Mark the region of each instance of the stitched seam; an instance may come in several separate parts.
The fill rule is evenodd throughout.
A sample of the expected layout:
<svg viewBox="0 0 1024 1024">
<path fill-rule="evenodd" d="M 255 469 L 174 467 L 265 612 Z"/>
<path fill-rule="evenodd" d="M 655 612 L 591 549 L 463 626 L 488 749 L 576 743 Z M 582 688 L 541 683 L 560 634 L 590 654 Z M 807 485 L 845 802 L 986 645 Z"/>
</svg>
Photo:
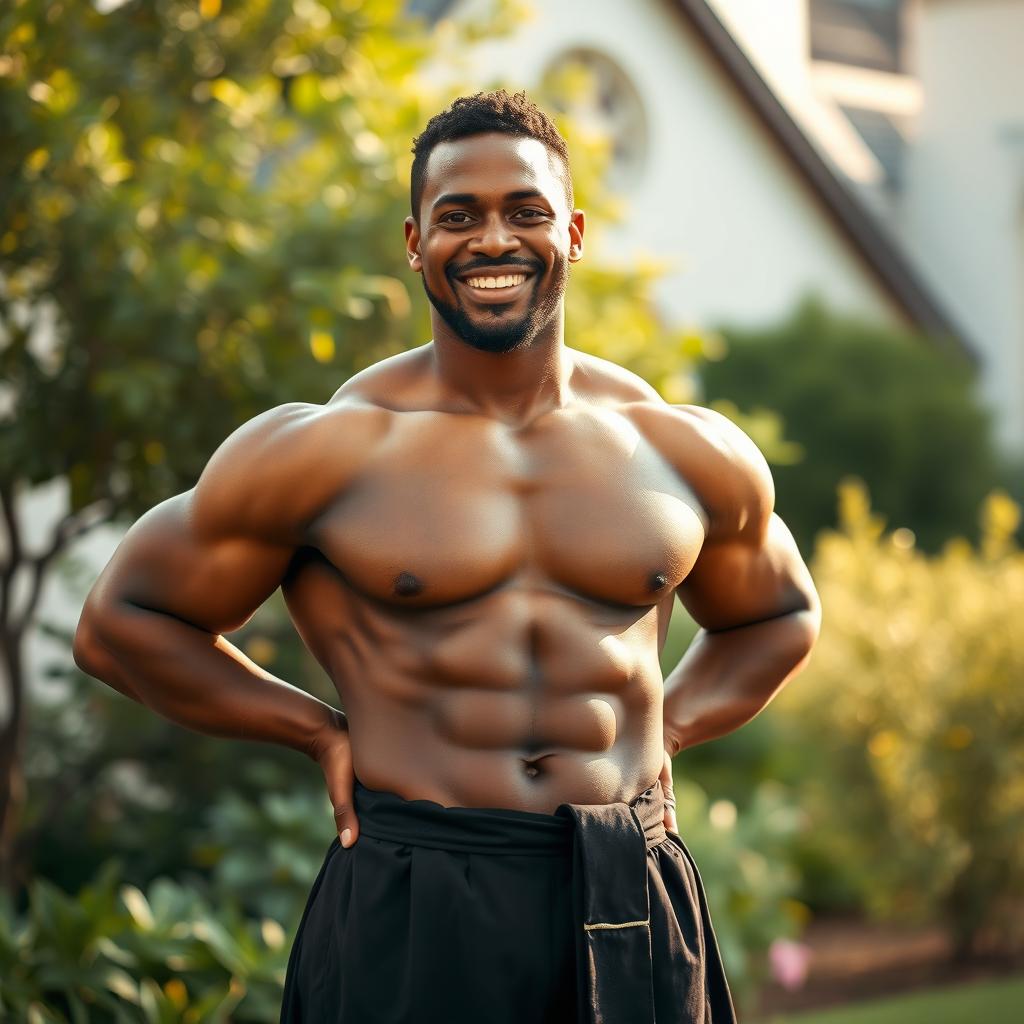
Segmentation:
<svg viewBox="0 0 1024 1024">
<path fill-rule="evenodd" d="M 584 930 L 587 931 L 603 929 L 604 930 L 614 930 L 627 928 L 648 926 L 650 923 L 650 918 L 644 920 L 619 923 L 606 923 L 600 922 L 584 924 Z"/>
</svg>

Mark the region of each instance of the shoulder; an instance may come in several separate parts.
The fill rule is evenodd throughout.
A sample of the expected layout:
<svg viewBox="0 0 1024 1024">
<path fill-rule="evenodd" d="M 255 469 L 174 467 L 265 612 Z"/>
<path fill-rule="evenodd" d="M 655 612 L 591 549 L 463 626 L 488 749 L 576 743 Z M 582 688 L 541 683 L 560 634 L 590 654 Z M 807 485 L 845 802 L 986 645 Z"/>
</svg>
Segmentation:
<svg viewBox="0 0 1024 1024">
<path fill-rule="evenodd" d="M 572 381 L 574 389 L 585 394 L 589 397 L 617 403 L 646 402 L 664 403 L 657 391 L 643 378 L 615 363 L 579 350 L 570 349 L 574 363 Z"/>
<path fill-rule="evenodd" d="M 365 404 L 382 410 L 399 411 L 407 407 L 418 407 L 422 402 L 425 381 L 431 377 L 432 346 L 429 342 L 414 348 L 386 357 L 356 373 L 341 386 L 329 402 L 328 406 Z"/>
<path fill-rule="evenodd" d="M 631 407 L 631 417 L 645 436 L 693 490 L 708 516 L 711 537 L 759 536 L 767 526 L 775 504 L 775 489 L 770 469 L 761 451 L 742 429 L 726 417 L 708 408 L 694 405 L 671 405 L 660 401 Z"/>
<path fill-rule="evenodd" d="M 216 533 L 223 530 L 240 535 L 248 534 L 298 544 L 306 526 L 353 477 L 388 428 L 388 412 L 363 402 L 332 400 L 327 406 L 296 402 L 274 407 L 242 424 L 221 444 L 206 465 L 194 489 L 192 501 L 195 524 L 202 532 Z"/>
</svg>

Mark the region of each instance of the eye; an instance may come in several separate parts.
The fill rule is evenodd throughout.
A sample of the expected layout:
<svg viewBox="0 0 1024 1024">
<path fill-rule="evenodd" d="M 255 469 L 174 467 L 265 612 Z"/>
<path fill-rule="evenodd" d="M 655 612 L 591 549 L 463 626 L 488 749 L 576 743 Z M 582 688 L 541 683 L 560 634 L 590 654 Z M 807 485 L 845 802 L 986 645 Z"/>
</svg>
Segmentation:
<svg viewBox="0 0 1024 1024">
<path fill-rule="evenodd" d="M 454 211 L 441 218 L 441 223 L 449 223 L 458 225 L 462 225 L 468 222 L 470 216 L 464 211 Z M 466 218 L 463 220 L 453 220 L 453 218 L 459 217 Z"/>
<path fill-rule="evenodd" d="M 520 212 L 518 213 L 524 215 L 531 214 L 535 216 L 531 219 L 542 218 L 547 216 L 546 212 L 536 209 L 529 208 L 518 211 Z"/>
</svg>

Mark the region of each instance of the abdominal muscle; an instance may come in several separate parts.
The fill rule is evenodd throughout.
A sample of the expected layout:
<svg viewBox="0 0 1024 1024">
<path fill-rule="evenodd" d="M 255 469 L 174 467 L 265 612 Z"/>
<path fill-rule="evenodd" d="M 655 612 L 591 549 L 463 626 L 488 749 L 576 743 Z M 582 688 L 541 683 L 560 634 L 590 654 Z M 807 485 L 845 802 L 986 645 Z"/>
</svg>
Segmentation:
<svg viewBox="0 0 1024 1024">
<path fill-rule="evenodd" d="M 527 598 L 512 589 L 451 609 L 394 609 L 356 594 L 338 579 L 316 572 L 303 584 L 294 579 L 285 593 L 298 632 L 335 682 L 349 723 L 355 777 L 368 788 L 449 806 L 513 809 L 551 814 L 562 803 L 591 804 L 627 803 L 656 782 L 663 765 L 662 679 L 658 659 L 658 615 L 669 613 L 663 608 L 598 609 L 564 594 Z"/>
<path fill-rule="evenodd" d="M 537 746 L 524 741 L 483 747 L 453 743 L 437 725 L 446 713 L 460 711 L 461 695 L 445 701 L 447 712 L 438 712 L 437 704 L 418 713 L 384 716 L 378 721 L 365 709 L 349 710 L 355 776 L 365 787 L 397 794 L 406 799 L 427 799 L 446 806 L 505 808 L 551 814 L 562 803 L 591 804 L 628 803 L 656 781 L 662 766 L 661 728 L 649 727 L 656 715 L 642 716 L 636 729 L 626 728 L 606 750 L 582 750 L 559 743 L 559 730 L 552 731 L 550 741 Z M 596 732 L 603 729 L 611 706 L 596 695 L 574 701 L 538 701 L 538 718 L 557 707 L 569 725 L 594 713 L 595 706 L 604 706 L 595 716 Z M 495 720 L 500 716 L 508 701 L 495 702 Z M 487 700 L 474 697 L 475 709 L 484 709 Z"/>
</svg>

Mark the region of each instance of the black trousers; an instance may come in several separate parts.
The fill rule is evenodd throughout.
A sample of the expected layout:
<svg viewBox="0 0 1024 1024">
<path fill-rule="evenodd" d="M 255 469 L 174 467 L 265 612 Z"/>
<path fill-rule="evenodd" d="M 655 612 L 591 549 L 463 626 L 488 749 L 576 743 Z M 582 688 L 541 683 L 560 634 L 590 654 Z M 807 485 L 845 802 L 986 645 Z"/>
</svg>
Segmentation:
<svg viewBox="0 0 1024 1024">
<path fill-rule="evenodd" d="M 664 800 L 658 784 L 629 804 L 559 806 L 555 815 L 499 809 L 453 808 L 369 790 L 356 781 L 355 798 L 361 837 L 346 851 L 335 837 L 314 883 L 291 950 L 281 1015 L 282 1024 L 661 1024 L 735 1024 L 735 1015 L 697 868 L 681 840 L 663 827 Z"/>
</svg>

